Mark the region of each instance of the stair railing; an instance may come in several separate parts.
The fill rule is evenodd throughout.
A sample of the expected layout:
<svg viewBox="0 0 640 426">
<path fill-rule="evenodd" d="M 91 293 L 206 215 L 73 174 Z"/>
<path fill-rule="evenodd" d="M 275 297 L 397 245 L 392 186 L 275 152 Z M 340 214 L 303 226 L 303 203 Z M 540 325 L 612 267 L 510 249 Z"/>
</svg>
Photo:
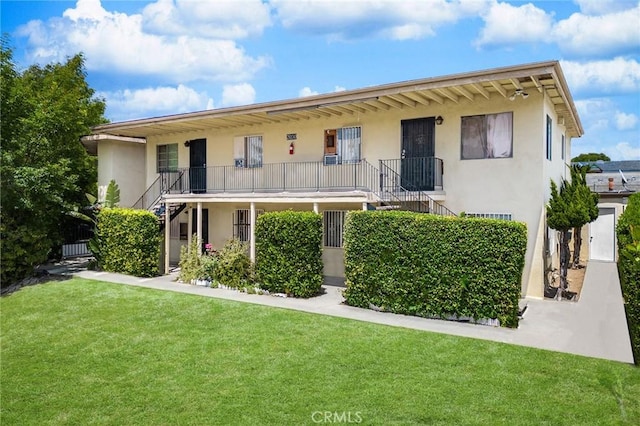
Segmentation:
<svg viewBox="0 0 640 426">
<path fill-rule="evenodd" d="M 380 160 L 380 196 L 383 201 L 387 199 L 398 204 L 399 208 L 412 211 L 437 214 L 444 216 L 456 216 L 455 213 L 443 205 L 439 203 L 424 191 L 411 191 L 406 189 L 403 185 L 403 183 L 410 187 L 415 187 L 415 183 L 409 182 L 382 160 Z"/>
</svg>

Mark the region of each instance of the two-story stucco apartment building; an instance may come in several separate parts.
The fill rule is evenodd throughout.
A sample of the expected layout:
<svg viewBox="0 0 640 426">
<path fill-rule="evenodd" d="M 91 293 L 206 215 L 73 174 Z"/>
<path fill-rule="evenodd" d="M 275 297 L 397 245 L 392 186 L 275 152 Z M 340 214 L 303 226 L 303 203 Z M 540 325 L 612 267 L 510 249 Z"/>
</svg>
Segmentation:
<svg viewBox="0 0 640 426">
<path fill-rule="evenodd" d="M 549 181 L 566 177 L 572 138 L 581 136 L 584 132 L 558 61 L 549 61 L 396 83 L 302 98 L 106 124 L 96 127 L 93 134 L 82 139 L 87 148 L 98 155 L 99 185 L 104 186 L 113 178 L 120 185 L 122 204 L 155 210 L 171 225 L 165 227 L 166 268 L 178 259 L 179 248 L 195 234 L 218 249 L 232 236 L 250 242 L 250 255 L 256 254 L 252 238 L 256 216 L 261 212 L 281 210 L 315 210 L 323 215 L 325 276 L 343 277 L 342 229 L 346 210 L 399 207 L 444 214 L 453 213 L 514 220 L 528 224 L 528 246 L 522 283 L 524 296 L 543 297 L 544 258 L 554 251 L 545 222 L 545 205 L 549 198 Z"/>
</svg>

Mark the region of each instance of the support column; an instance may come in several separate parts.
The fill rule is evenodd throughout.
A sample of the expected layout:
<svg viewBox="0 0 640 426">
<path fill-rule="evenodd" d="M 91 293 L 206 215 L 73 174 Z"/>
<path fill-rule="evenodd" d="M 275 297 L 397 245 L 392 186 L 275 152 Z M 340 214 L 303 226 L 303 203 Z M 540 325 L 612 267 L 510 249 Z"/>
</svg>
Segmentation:
<svg viewBox="0 0 640 426">
<path fill-rule="evenodd" d="M 203 243 L 202 236 L 202 203 L 198 201 L 197 206 L 197 232 L 196 232 L 198 243 L 198 254 L 202 254 L 202 241 Z"/>
<path fill-rule="evenodd" d="M 170 234 L 171 236 L 170 230 L 171 225 L 170 223 L 171 219 L 170 206 L 168 202 L 165 202 L 165 231 L 164 252 L 165 250 L 164 274 L 169 274 L 170 268 Z"/>
<path fill-rule="evenodd" d="M 314 202 L 313 205 L 313 209 L 314 213 L 318 214 L 319 212 L 319 204 L 316 202 Z"/>
<path fill-rule="evenodd" d="M 362 209 L 363 211 L 367 211 L 368 210 L 368 206 L 367 202 L 363 202 L 362 205 Z"/>
<path fill-rule="evenodd" d="M 189 205 L 187 209 L 188 213 L 188 222 L 187 229 L 188 227 L 187 240 L 187 246 L 188 250 L 190 250 L 192 239 L 193 219 L 192 207 L 190 206 Z"/>
<path fill-rule="evenodd" d="M 250 208 L 250 259 L 252 263 L 255 263 L 255 230 L 256 214 L 255 203 L 251 201 Z"/>
</svg>

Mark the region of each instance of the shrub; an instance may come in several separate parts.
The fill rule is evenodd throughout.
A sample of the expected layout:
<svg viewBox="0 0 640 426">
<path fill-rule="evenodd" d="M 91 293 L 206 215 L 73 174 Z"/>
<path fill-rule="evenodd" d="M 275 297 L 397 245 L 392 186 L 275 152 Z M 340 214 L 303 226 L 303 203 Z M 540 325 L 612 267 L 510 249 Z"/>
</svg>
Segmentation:
<svg viewBox="0 0 640 426">
<path fill-rule="evenodd" d="M 122 273 L 144 277 L 159 275 L 158 269 L 160 252 L 160 234 L 156 216 L 147 211 L 121 208 L 103 209 L 98 215 L 97 229 L 101 246 L 100 252 L 102 257 L 102 268 L 106 271 Z"/>
<path fill-rule="evenodd" d="M 345 294 L 346 304 L 367 308 L 373 305 L 392 312 L 427 317 L 470 317 L 476 319 L 498 319 L 503 326 L 517 327 L 522 274 L 526 248 L 526 227 L 522 223 L 498 220 L 467 218 L 450 218 L 418 213 L 390 211 L 385 212 L 359 211 L 348 213 L 345 225 L 345 271 L 347 288 Z"/>
<path fill-rule="evenodd" d="M 625 302 L 625 309 L 634 358 L 636 365 L 640 365 L 640 192 L 630 196 L 627 207 L 619 219 L 616 230 L 619 251 L 618 270 L 622 291 Z"/>
<path fill-rule="evenodd" d="M 271 292 L 285 293 L 297 297 L 310 297 L 316 295 L 320 291 L 323 280 L 322 245 L 322 220 L 321 215 L 311 212 L 302 212 L 287 211 L 279 212 L 265 213 L 258 218 L 256 225 L 256 274 L 261 287 Z"/>
<path fill-rule="evenodd" d="M 200 268 L 198 269 L 197 278 L 198 279 L 206 280 L 212 283 L 217 281 L 216 275 L 216 271 L 218 260 L 218 254 L 203 254 L 200 258 Z"/>
<path fill-rule="evenodd" d="M 217 256 L 217 260 L 213 266 L 213 270 L 216 280 L 221 284 L 233 288 L 245 288 L 253 282 L 253 269 L 251 261 L 247 253 L 247 246 L 238 240 L 234 239 L 226 242 L 220 251 Z"/>
<path fill-rule="evenodd" d="M 191 283 L 192 280 L 199 279 L 200 271 L 202 266 L 201 261 L 201 257 L 199 253 L 199 242 L 197 236 L 194 235 L 189 246 L 183 245 L 180 249 L 180 257 L 179 264 L 180 270 L 178 278 L 181 281 L 185 283 Z"/>
</svg>

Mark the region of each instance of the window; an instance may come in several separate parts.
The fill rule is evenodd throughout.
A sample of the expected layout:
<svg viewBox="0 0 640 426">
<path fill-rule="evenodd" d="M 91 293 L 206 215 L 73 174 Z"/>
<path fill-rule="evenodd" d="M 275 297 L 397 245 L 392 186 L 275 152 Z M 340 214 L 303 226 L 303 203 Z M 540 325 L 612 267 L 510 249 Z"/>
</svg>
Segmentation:
<svg viewBox="0 0 640 426">
<path fill-rule="evenodd" d="M 561 156 L 562 160 L 565 160 L 566 156 L 566 141 L 564 133 L 561 138 Z"/>
<path fill-rule="evenodd" d="M 461 117 L 461 159 L 511 158 L 513 155 L 512 137 L 513 129 L 513 112 L 502 113 Z"/>
<path fill-rule="evenodd" d="M 182 221 L 179 225 L 179 239 L 182 240 L 188 240 L 188 223 L 184 223 Z"/>
<path fill-rule="evenodd" d="M 337 155 L 337 161 L 328 163 L 325 161 L 326 164 L 337 164 L 358 163 L 361 159 L 361 126 L 325 130 L 325 155 Z"/>
<path fill-rule="evenodd" d="M 471 213 L 467 212 L 466 211 L 465 216 L 469 217 L 480 218 L 494 219 L 507 220 L 512 220 L 512 215 L 509 213 Z"/>
<path fill-rule="evenodd" d="M 263 145 L 262 136 L 255 136 L 237 137 L 234 140 L 234 161 L 235 167 L 242 168 L 249 168 L 262 167 L 263 157 Z"/>
<path fill-rule="evenodd" d="M 157 172 L 177 171 L 178 165 L 178 144 L 177 143 L 173 144 L 157 145 Z"/>
<path fill-rule="evenodd" d="M 332 247 L 339 248 L 343 246 L 343 231 L 346 212 L 344 211 L 323 211 L 324 239 L 324 247 Z"/>
<path fill-rule="evenodd" d="M 552 121 L 551 117 L 547 114 L 546 121 L 546 159 L 548 160 L 552 160 Z"/>
<path fill-rule="evenodd" d="M 251 213 L 250 209 L 239 209 L 234 211 L 233 218 L 233 237 L 237 239 L 242 242 L 249 242 L 251 238 L 250 228 L 251 220 Z M 256 215 L 258 216 L 264 212 L 263 210 L 256 210 Z"/>
</svg>

